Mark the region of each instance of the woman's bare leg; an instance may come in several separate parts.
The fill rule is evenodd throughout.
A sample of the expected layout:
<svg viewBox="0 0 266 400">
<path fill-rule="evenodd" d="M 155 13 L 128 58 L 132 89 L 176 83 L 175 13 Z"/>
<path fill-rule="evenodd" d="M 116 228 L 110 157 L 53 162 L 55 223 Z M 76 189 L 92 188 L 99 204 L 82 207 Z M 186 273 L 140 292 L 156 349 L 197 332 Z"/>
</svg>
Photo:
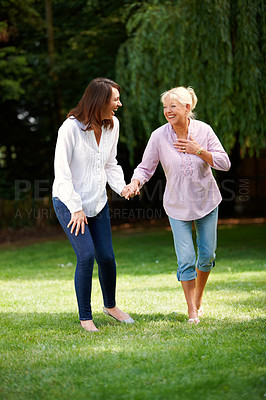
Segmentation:
<svg viewBox="0 0 266 400">
<path fill-rule="evenodd" d="M 196 304 L 196 281 L 195 279 L 188 281 L 181 281 L 188 307 L 188 311 L 189 319 L 196 318 L 198 317 L 197 309 Z"/>
<path fill-rule="evenodd" d="M 196 307 L 198 311 L 199 309 L 199 316 L 203 316 L 202 300 L 204 289 L 206 285 L 210 272 L 211 271 L 205 272 L 197 269 L 196 289 Z"/>
</svg>

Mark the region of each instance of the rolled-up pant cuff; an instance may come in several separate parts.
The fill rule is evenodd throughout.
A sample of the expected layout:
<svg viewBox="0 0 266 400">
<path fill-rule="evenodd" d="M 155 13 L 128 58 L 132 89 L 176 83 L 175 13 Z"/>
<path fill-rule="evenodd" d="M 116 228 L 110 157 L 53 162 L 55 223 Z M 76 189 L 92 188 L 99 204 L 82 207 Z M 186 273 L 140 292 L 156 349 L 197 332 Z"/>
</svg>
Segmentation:
<svg viewBox="0 0 266 400">
<path fill-rule="evenodd" d="M 181 273 L 178 269 L 177 273 L 177 277 L 178 281 L 189 281 L 197 278 L 197 273 L 195 269 L 195 267 L 189 267 L 189 268 L 182 272 Z"/>
<path fill-rule="evenodd" d="M 215 267 L 215 261 L 213 261 L 208 264 L 202 265 L 198 264 L 197 267 L 197 269 L 203 272 L 210 272 L 212 269 L 213 268 Z"/>
</svg>

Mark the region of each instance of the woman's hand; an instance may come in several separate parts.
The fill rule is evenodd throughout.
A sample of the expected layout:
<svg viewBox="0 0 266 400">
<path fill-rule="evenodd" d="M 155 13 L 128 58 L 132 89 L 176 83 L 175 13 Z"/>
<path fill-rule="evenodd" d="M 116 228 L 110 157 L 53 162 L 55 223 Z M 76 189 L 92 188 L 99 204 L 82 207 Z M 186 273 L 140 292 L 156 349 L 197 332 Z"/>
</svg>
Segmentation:
<svg viewBox="0 0 266 400">
<path fill-rule="evenodd" d="M 133 180 L 130 184 L 126 185 L 123 189 L 121 193 L 121 195 L 125 197 L 125 199 L 129 200 L 129 198 L 131 198 L 140 193 L 139 191 L 139 181 L 137 180 Z M 134 182 L 133 181 L 137 181 L 138 183 Z"/>
<path fill-rule="evenodd" d="M 177 139 L 177 142 L 174 143 L 174 147 L 180 152 L 185 153 L 192 154 L 196 155 L 209 164 L 213 167 L 214 165 L 213 158 L 211 152 L 208 151 L 202 148 L 194 139 L 190 134 L 189 140 L 185 139 Z"/>
<path fill-rule="evenodd" d="M 131 183 L 130 184 L 133 188 L 134 192 L 134 196 L 137 195 L 141 194 L 140 193 L 140 181 L 137 179 L 132 179 Z"/>
<path fill-rule="evenodd" d="M 85 223 L 88 224 L 86 215 L 85 214 L 83 210 L 81 210 L 71 214 L 71 219 L 68 224 L 67 227 L 68 229 L 72 224 L 71 231 L 71 235 L 74 231 L 76 227 L 75 236 L 77 236 L 81 227 L 81 233 L 84 234 L 85 232 Z"/>
<path fill-rule="evenodd" d="M 123 188 L 123 189 L 121 193 L 121 197 L 122 195 L 125 199 L 129 200 L 129 199 L 132 195 L 133 194 L 133 190 L 131 186 L 127 185 Z"/>
<path fill-rule="evenodd" d="M 191 154 L 195 154 L 196 156 L 197 152 L 201 149 L 201 146 L 196 142 L 192 136 L 190 136 L 189 140 L 187 139 L 177 139 L 177 142 L 174 143 L 174 147 L 180 152 Z"/>
</svg>

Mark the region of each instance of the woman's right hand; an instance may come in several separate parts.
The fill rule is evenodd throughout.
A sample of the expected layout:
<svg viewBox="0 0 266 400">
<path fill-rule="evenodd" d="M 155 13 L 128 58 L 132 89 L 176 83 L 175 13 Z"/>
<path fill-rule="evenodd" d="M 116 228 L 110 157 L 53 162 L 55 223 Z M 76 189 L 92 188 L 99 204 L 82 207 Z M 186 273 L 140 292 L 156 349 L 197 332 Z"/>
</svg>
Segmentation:
<svg viewBox="0 0 266 400">
<path fill-rule="evenodd" d="M 132 187 L 133 185 L 134 195 L 139 195 L 140 193 L 140 181 L 137 179 L 132 179 L 131 183 Z"/>
<path fill-rule="evenodd" d="M 85 223 L 88 224 L 86 215 L 85 214 L 83 210 L 81 210 L 71 214 L 71 219 L 68 224 L 67 227 L 68 229 L 72 224 L 71 231 L 71 235 L 74 231 L 76 227 L 75 236 L 77 236 L 81 227 L 81 233 L 84 234 L 85 232 Z"/>
</svg>

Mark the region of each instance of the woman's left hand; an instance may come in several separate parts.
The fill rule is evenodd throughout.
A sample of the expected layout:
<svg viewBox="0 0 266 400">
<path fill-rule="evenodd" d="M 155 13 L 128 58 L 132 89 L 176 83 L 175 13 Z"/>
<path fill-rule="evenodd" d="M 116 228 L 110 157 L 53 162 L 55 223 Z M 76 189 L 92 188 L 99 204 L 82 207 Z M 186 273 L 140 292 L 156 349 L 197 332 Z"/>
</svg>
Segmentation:
<svg viewBox="0 0 266 400">
<path fill-rule="evenodd" d="M 122 196 L 126 198 L 125 199 L 129 200 L 130 198 L 135 196 L 136 194 L 140 194 L 138 193 L 140 192 L 136 193 L 136 190 L 133 184 L 131 183 L 127 185 L 123 188 L 123 189 L 121 193 Z"/>
<path fill-rule="evenodd" d="M 194 139 L 190 134 L 189 140 L 187 139 L 177 139 L 177 142 L 174 142 L 174 146 L 179 152 L 191 154 L 197 154 L 197 152 L 201 147 Z"/>
<path fill-rule="evenodd" d="M 71 214 L 71 218 L 67 226 L 68 229 L 72 224 L 71 230 L 71 234 L 73 234 L 74 230 L 76 229 L 75 235 L 76 237 L 81 229 L 81 233 L 84 234 L 85 232 L 85 224 L 89 225 L 88 224 L 86 215 L 83 210 L 81 210 Z"/>
</svg>

